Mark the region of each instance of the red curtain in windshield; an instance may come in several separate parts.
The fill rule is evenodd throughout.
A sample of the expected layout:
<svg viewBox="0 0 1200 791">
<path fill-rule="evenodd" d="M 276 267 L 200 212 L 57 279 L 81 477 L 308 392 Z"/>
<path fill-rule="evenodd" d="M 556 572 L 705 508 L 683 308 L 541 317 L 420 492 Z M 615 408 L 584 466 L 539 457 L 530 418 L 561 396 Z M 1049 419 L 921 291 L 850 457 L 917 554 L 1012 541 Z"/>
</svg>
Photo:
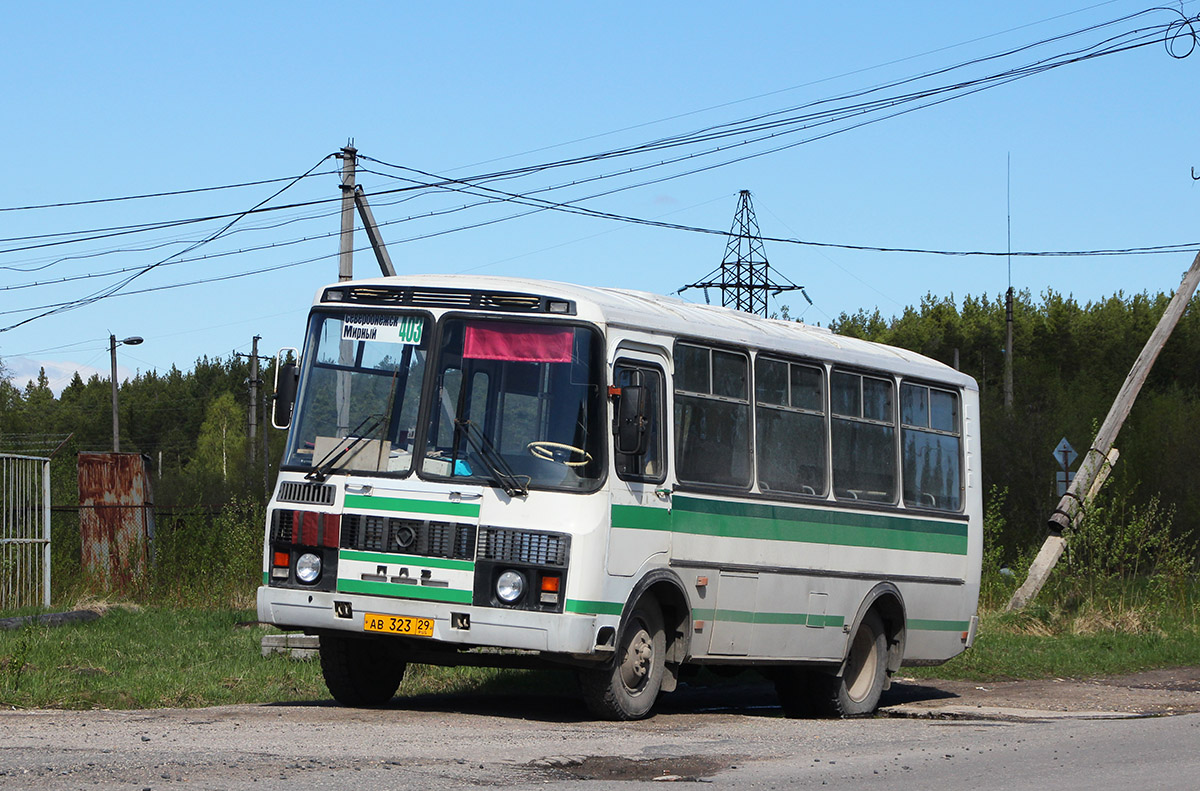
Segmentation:
<svg viewBox="0 0 1200 791">
<path fill-rule="evenodd" d="M 525 362 L 563 363 L 572 361 L 573 330 L 569 328 L 497 322 L 480 322 L 466 324 L 463 355 L 464 359 L 474 359 Z"/>
</svg>

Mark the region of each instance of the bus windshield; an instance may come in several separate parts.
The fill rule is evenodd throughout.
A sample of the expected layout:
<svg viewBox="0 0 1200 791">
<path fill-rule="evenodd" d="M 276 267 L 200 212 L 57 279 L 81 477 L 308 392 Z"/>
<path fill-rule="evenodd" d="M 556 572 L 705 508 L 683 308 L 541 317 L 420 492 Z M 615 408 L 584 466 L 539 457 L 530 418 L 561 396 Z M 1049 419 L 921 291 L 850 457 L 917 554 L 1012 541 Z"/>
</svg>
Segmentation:
<svg viewBox="0 0 1200 791">
<path fill-rule="evenodd" d="M 591 491 L 602 480 L 604 438 L 603 353 L 598 332 L 588 327 L 524 321 L 450 318 L 444 323 L 437 363 L 434 402 L 430 406 L 422 471 L 423 477 L 468 478 L 498 486 L 513 494 L 532 487 Z"/>
<path fill-rule="evenodd" d="M 290 431 L 284 466 L 311 467 L 318 478 L 334 470 L 406 473 L 412 468 L 412 448 L 428 345 L 428 322 L 425 316 L 399 313 L 365 313 L 333 314 L 317 312 L 311 318 L 297 402 L 295 423 Z"/>
</svg>

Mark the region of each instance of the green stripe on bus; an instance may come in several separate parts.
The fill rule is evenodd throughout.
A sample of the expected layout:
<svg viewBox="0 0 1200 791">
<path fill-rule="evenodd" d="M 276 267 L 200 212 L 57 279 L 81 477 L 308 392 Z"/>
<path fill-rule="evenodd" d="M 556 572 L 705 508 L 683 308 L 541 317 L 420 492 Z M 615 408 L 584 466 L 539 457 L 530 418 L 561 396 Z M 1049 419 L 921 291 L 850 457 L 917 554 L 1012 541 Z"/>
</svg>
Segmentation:
<svg viewBox="0 0 1200 791">
<path fill-rule="evenodd" d="M 663 531 L 670 531 L 672 527 L 671 511 L 662 507 L 653 507 L 613 505 L 611 509 L 611 520 L 614 527 Z"/>
<path fill-rule="evenodd" d="M 472 592 L 468 590 L 368 581 L 339 578 L 337 585 L 339 592 L 386 596 L 390 597 L 464 604 L 470 604 L 472 600 Z"/>
<path fill-rule="evenodd" d="M 799 625 L 839 627 L 844 624 L 844 616 L 783 612 L 755 612 L 721 609 L 695 609 L 692 614 L 694 619 L 708 621 L 718 621 L 772 625 Z"/>
<path fill-rule="evenodd" d="M 470 561 L 430 557 L 380 553 L 348 550 L 340 550 L 339 559 L 362 561 L 379 564 L 408 564 L 417 566 L 474 572 L 474 563 Z"/>
<path fill-rule="evenodd" d="M 623 604 L 616 602 L 568 599 L 565 605 L 566 611 L 582 614 L 620 615 L 623 609 Z"/>
<path fill-rule="evenodd" d="M 462 503 L 417 499 L 384 497 L 376 495 L 354 495 L 346 494 L 344 507 L 371 510 L 381 510 L 420 514 L 429 514 L 441 516 L 451 516 L 469 518 L 479 518 L 480 505 L 476 503 Z"/>
<path fill-rule="evenodd" d="M 692 617 L 697 620 L 779 625 L 801 625 L 839 627 L 844 626 L 844 617 L 839 615 L 824 615 L 801 613 L 777 612 L 756 612 L 722 609 L 707 609 L 701 608 L 692 610 Z M 586 614 L 620 615 L 624 609 L 621 603 L 613 602 L 571 599 L 566 602 L 565 611 Z"/>
<path fill-rule="evenodd" d="M 699 535 L 787 541 L 965 555 L 967 551 L 967 527 L 965 523 L 937 521 L 910 517 L 854 513 L 838 509 L 820 509 L 704 499 L 676 496 L 671 510 L 655 507 L 613 505 L 611 517 L 613 527 L 668 531 Z"/>
<path fill-rule="evenodd" d="M 928 619 L 908 619 L 906 624 L 909 629 L 928 631 L 940 631 L 961 632 L 968 631 L 970 626 L 969 621 L 941 620 Z"/>
<path fill-rule="evenodd" d="M 967 528 L 963 521 L 946 522 L 908 516 L 856 513 L 838 509 L 822 509 L 799 506 L 792 506 L 677 496 L 673 503 L 674 509 L 693 513 L 775 520 L 801 521 L 832 526 L 857 525 L 889 529 L 965 536 Z"/>
</svg>

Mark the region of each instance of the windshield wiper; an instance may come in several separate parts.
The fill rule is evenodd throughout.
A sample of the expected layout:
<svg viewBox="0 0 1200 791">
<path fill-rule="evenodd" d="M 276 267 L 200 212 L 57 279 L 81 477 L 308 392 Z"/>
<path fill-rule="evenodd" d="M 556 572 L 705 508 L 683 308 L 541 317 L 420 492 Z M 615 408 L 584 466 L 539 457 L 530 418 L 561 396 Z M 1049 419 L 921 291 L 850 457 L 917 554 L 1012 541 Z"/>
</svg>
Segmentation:
<svg viewBox="0 0 1200 791">
<path fill-rule="evenodd" d="M 305 475 L 306 479 L 322 483 L 343 457 L 365 440 L 372 438 L 371 434 L 381 427 L 384 421 L 384 414 L 368 414 L 349 434 L 354 438 L 340 448 L 335 445 L 310 472 Z M 361 430 L 369 421 L 374 421 L 365 431 Z"/>
<path fill-rule="evenodd" d="M 528 484 L 531 479 L 529 476 L 519 476 L 514 473 L 505 459 L 496 450 L 493 444 L 484 432 L 468 419 L 455 418 L 455 427 L 462 429 L 469 443 L 501 489 L 511 497 L 529 495 Z M 457 456 L 457 442 L 455 442 L 455 460 Z M 520 481 L 524 478 L 525 482 Z"/>
</svg>

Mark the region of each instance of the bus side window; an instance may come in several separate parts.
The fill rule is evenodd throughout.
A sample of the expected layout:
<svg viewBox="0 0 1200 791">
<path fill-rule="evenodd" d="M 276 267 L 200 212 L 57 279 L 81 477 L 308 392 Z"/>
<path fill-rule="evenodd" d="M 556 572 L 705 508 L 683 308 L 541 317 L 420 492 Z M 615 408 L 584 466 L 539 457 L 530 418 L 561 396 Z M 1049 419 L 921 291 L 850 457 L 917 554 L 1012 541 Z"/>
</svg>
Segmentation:
<svg viewBox="0 0 1200 791">
<path fill-rule="evenodd" d="M 827 492 L 827 441 L 824 387 L 824 371 L 819 367 L 759 356 L 755 363 L 756 403 L 756 444 L 758 479 L 761 490 L 813 496 L 825 496 Z"/>
<path fill-rule="evenodd" d="M 614 382 L 619 388 L 633 384 L 635 372 L 639 374 L 640 384 L 645 388 L 647 425 L 647 451 L 639 456 L 614 453 L 618 477 L 624 480 L 660 483 L 664 481 L 666 469 L 663 424 L 663 374 L 655 368 L 618 364 L 614 372 Z"/>
<path fill-rule="evenodd" d="M 835 496 L 840 500 L 863 500 L 880 503 L 896 503 L 896 433 L 894 411 L 894 384 L 891 380 L 849 372 L 835 370 L 830 377 L 832 469 Z"/>
<path fill-rule="evenodd" d="M 749 390 L 749 359 L 746 353 L 699 346 L 678 342 L 675 346 L 674 422 L 675 428 L 676 474 L 681 483 L 728 486 L 747 489 L 751 482 L 751 406 Z"/>
<path fill-rule="evenodd" d="M 902 432 L 901 439 L 904 501 L 906 506 L 952 511 L 961 510 L 963 491 L 962 468 L 962 440 L 957 393 L 905 382 L 901 387 L 900 407 Z"/>
</svg>

